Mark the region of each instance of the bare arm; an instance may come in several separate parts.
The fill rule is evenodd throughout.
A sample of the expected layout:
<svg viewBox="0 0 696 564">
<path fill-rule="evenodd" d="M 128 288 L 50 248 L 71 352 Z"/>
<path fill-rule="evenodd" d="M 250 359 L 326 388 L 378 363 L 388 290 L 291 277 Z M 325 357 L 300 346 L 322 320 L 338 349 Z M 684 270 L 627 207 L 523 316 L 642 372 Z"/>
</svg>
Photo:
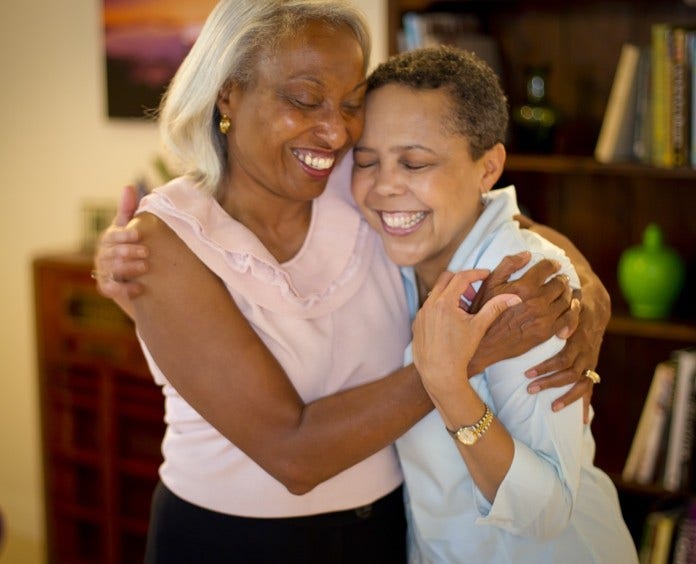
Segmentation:
<svg viewBox="0 0 696 564">
<path fill-rule="evenodd" d="M 154 216 L 143 214 L 134 221 L 143 242 L 150 250 L 149 271 L 138 278 L 143 291 L 132 300 L 137 327 L 158 365 L 178 392 L 211 424 L 293 493 L 300 494 L 387 446 L 433 408 L 413 366 L 401 369 L 375 382 L 326 397 L 305 405 L 278 363 L 242 315 L 221 281 L 200 262 L 170 229 Z"/>
</svg>

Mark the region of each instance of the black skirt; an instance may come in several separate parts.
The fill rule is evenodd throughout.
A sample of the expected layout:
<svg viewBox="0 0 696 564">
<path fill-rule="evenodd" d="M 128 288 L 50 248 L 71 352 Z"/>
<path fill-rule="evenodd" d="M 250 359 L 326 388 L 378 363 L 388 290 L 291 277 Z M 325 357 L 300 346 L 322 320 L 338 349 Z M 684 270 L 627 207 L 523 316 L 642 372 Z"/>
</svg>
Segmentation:
<svg viewBox="0 0 696 564">
<path fill-rule="evenodd" d="M 283 563 L 324 564 L 393 564 L 406 562 L 406 527 L 402 491 L 401 487 L 384 497 L 369 505 L 349 510 L 302 517 L 278 518 L 252 518 L 233 516 L 205 509 L 183 500 L 175 495 L 160 482 L 154 491 L 145 560 L 146 564 L 204 564 L 213 563 L 268 564 Z"/>
</svg>

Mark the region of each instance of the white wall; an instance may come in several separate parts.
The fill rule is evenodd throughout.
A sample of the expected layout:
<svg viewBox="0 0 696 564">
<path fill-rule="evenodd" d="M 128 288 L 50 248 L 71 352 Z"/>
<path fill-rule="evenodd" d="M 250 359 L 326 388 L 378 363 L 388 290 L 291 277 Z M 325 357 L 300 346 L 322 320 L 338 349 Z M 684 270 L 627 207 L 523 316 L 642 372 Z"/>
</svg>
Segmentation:
<svg viewBox="0 0 696 564">
<path fill-rule="evenodd" d="M 159 146 L 154 125 L 131 121 L 110 121 L 105 117 L 104 78 L 101 26 L 101 0 L 2 0 L 0 7 L 0 204 L 1 215 L 0 232 L 3 289 L 0 305 L 3 322 L 0 326 L 0 509 L 5 518 L 5 541 L 0 547 L 0 563 L 29 564 L 44 562 L 44 539 L 34 327 L 33 290 L 30 266 L 33 258 L 45 252 L 75 250 L 80 242 L 80 212 L 84 201 L 116 201 L 121 186 L 148 171 Z M 386 54 L 386 0 L 353 0 L 367 13 L 375 38 L 374 62 Z"/>
</svg>

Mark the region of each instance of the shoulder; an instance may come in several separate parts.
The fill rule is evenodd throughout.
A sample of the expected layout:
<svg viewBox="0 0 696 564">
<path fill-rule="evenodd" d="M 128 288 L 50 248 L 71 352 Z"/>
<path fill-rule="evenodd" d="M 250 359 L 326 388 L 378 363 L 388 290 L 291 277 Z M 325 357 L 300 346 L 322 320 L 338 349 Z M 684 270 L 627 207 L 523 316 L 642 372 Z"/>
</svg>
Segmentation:
<svg viewBox="0 0 696 564">
<path fill-rule="evenodd" d="M 131 221 L 139 233 L 142 243 L 149 249 L 148 262 L 151 270 L 157 271 L 161 268 L 176 268 L 179 273 L 185 270 L 188 263 L 197 260 L 192 251 L 164 220 L 154 214 L 146 212 L 141 212 Z"/>
</svg>

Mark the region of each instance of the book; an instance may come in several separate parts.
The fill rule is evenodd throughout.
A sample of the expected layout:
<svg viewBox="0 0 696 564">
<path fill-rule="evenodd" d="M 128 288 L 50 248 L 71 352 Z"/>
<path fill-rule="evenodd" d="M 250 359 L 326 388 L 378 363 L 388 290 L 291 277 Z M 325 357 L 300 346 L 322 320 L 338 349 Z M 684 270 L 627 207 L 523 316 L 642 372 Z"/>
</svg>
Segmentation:
<svg viewBox="0 0 696 564">
<path fill-rule="evenodd" d="M 692 499 L 688 504 L 685 512 L 676 532 L 676 539 L 672 564 L 690 564 L 696 561 L 696 499 Z"/>
<path fill-rule="evenodd" d="M 403 46 L 405 51 L 440 44 L 457 45 L 461 37 L 471 34 L 475 35 L 479 33 L 480 22 L 477 17 L 471 14 L 440 12 L 421 12 L 408 11 L 402 17 L 402 23 L 404 34 Z"/>
<path fill-rule="evenodd" d="M 405 51 L 436 45 L 449 45 L 473 52 L 487 63 L 502 80 L 503 77 L 503 67 L 498 44 L 494 38 L 481 32 L 479 19 L 474 14 L 442 12 L 420 12 L 408 11 L 402 17 L 403 34 L 400 43 L 400 50 Z"/>
<path fill-rule="evenodd" d="M 650 162 L 651 138 L 650 93 L 650 58 L 650 47 L 646 45 L 642 45 L 640 51 L 636 81 L 635 110 L 633 138 L 633 155 L 635 159 L 642 163 L 648 164 Z"/>
<path fill-rule="evenodd" d="M 680 26 L 674 26 L 671 32 L 671 40 L 668 46 L 670 50 L 669 63 L 671 67 L 670 112 L 670 145 L 672 153 L 672 166 L 686 166 L 689 162 L 689 152 L 688 143 L 690 134 L 689 130 L 690 120 L 689 116 L 688 71 L 686 37 L 689 30 Z"/>
<path fill-rule="evenodd" d="M 673 155 L 670 144 L 671 102 L 671 66 L 669 62 L 669 58 L 671 35 L 671 25 L 667 23 L 656 23 L 651 25 L 651 129 L 652 133 L 651 142 L 651 164 L 660 167 L 672 167 Z"/>
<path fill-rule="evenodd" d="M 694 435 L 694 425 L 696 421 L 696 349 L 685 349 L 674 352 L 674 356 L 676 360 L 676 371 L 670 428 L 663 481 L 663 487 L 669 491 L 678 491 L 688 479 L 693 447 Z"/>
<path fill-rule="evenodd" d="M 604 163 L 618 162 L 633 159 L 633 144 L 635 117 L 635 101 L 637 93 L 637 82 L 640 57 L 640 49 L 636 45 L 625 43 L 622 47 L 615 73 L 603 120 L 594 153 L 597 161 Z"/>
<path fill-rule="evenodd" d="M 652 510 L 647 514 L 644 522 L 643 531 L 638 548 L 640 564 L 668 564 L 673 562 L 673 556 L 676 552 L 676 547 L 685 512 L 685 506 L 681 503 L 675 505 L 670 503 L 668 507 Z"/>
<path fill-rule="evenodd" d="M 656 366 L 627 458 L 622 473 L 622 478 L 626 481 L 634 481 L 638 483 L 647 483 L 652 480 L 659 450 L 659 445 L 667 420 L 675 373 L 674 363 L 670 361 L 662 361 Z"/>
<path fill-rule="evenodd" d="M 657 519 L 655 525 L 655 530 L 650 559 L 650 564 L 669 564 L 673 546 L 675 539 L 674 530 L 679 517 L 679 512 L 675 510 L 657 513 Z"/>
<path fill-rule="evenodd" d="M 644 522 L 642 534 L 638 551 L 640 564 L 650 564 L 655 537 L 658 519 L 658 512 L 653 511 L 647 514 Z"/>
<path fill-rule="evenodd" d="M 696 31 L 691 31 L 687 36 L 687 50 L 688 68 L 689 76 L 688 80 L 689 86 L 689 96 L 691 112 L 690 113 L 690 163 L 691 167 L 696 168 Z"/>
</svg>

